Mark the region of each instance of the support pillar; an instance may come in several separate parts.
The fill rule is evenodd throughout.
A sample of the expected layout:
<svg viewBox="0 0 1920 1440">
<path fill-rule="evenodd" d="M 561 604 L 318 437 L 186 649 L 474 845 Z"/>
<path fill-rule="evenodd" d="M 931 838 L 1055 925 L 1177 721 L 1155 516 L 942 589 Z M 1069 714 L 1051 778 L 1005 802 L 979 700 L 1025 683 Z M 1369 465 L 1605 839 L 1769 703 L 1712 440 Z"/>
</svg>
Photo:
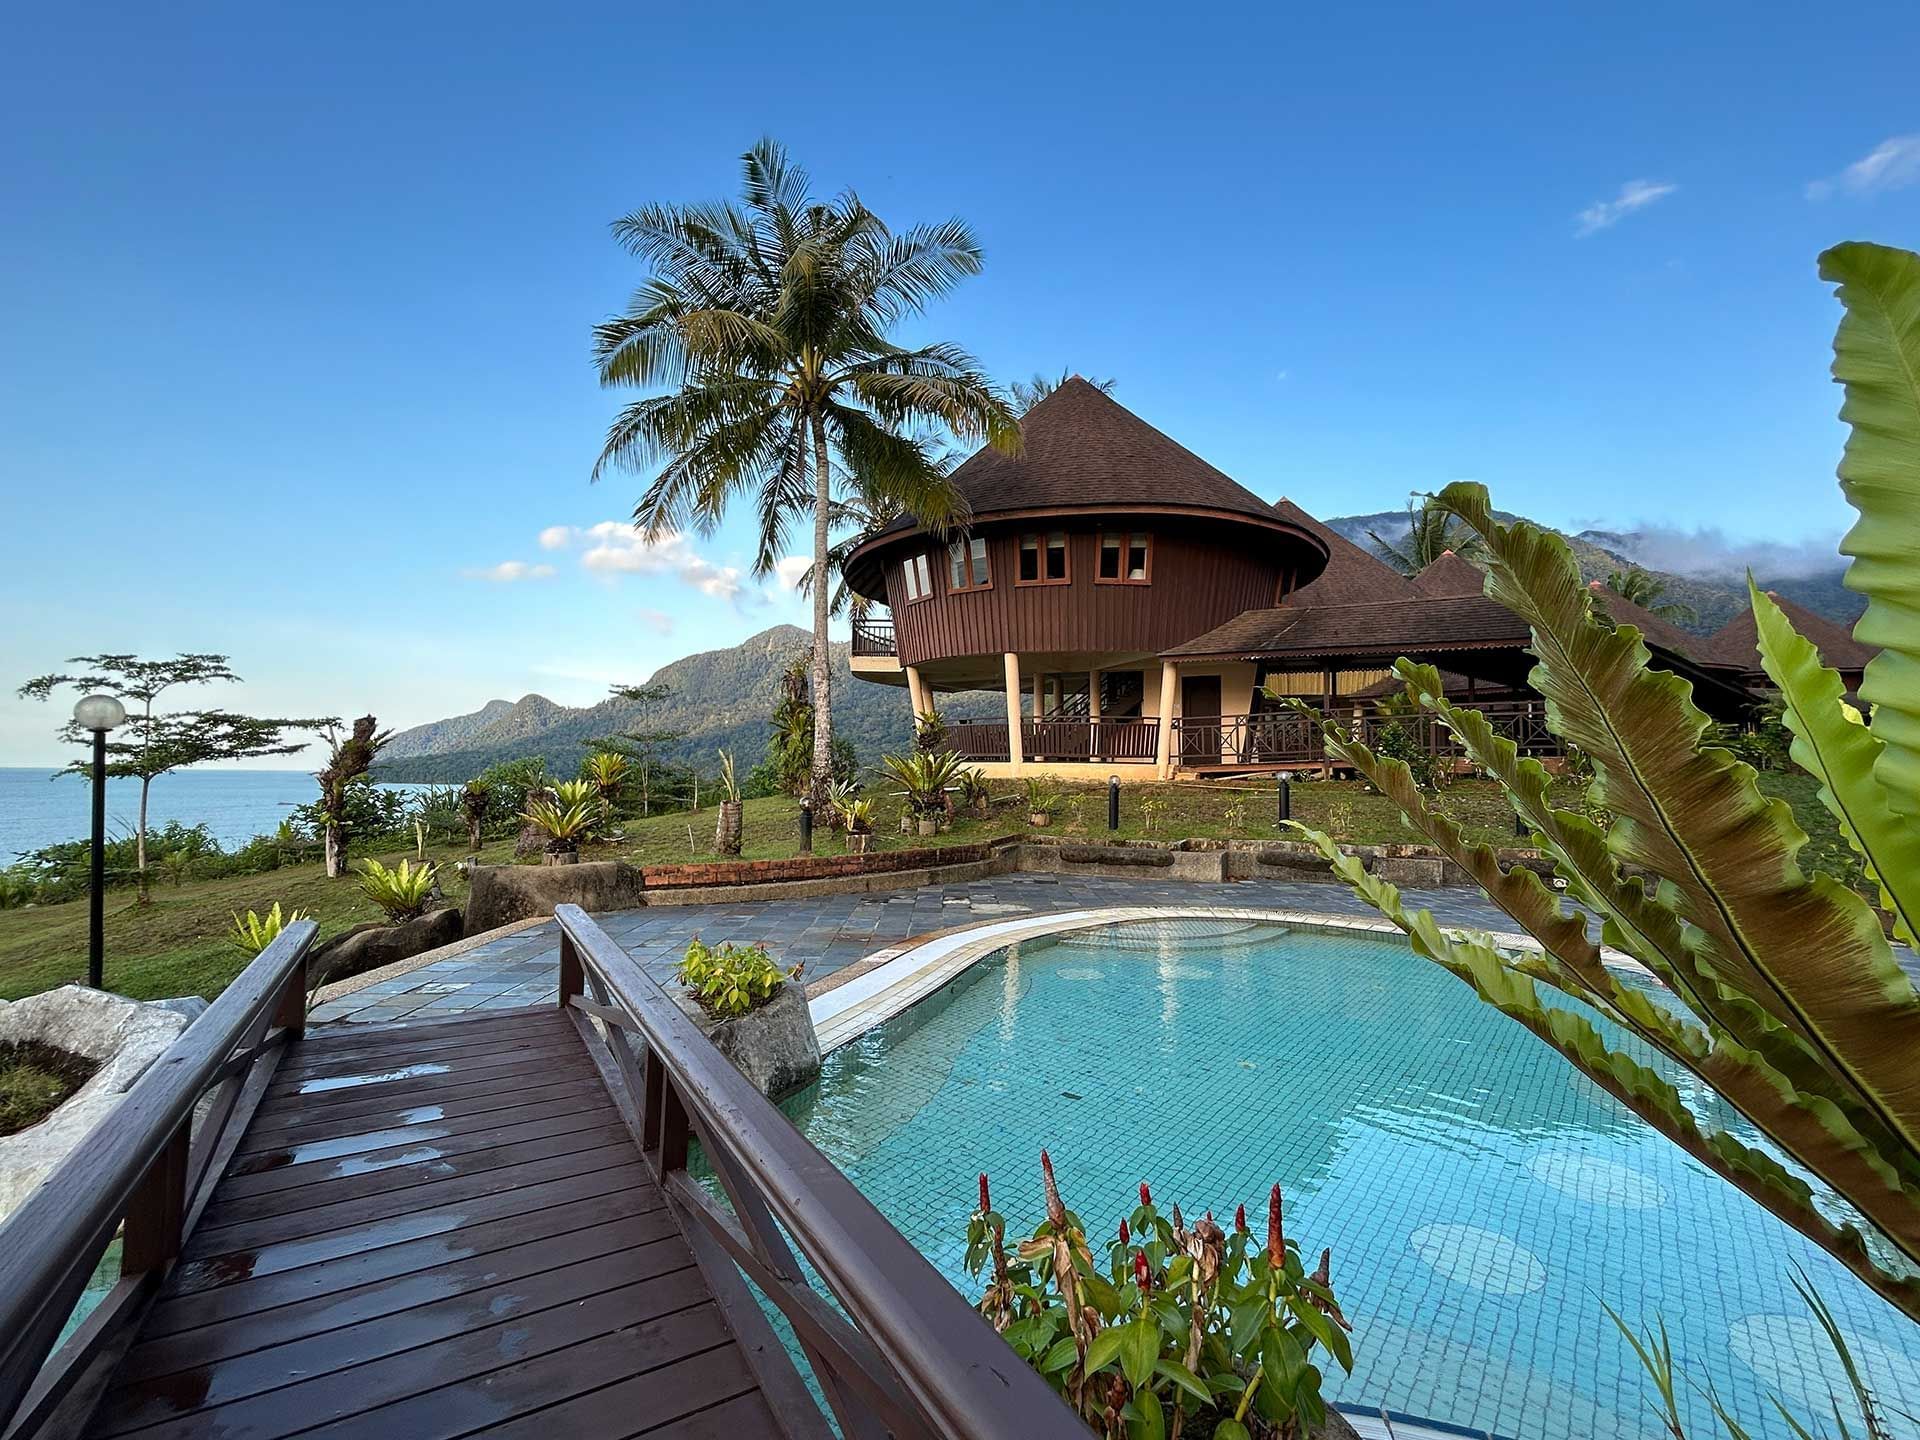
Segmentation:
<svg viewBox="0 0 1920 1440">
<path fill-rule="evenodd" d="M 917 668 L 910 665 L 905 667 L 905 671 L 911 706 L 915 720 L 931 708 L 930 696 Z"/>
<path fill-rule="evenodd" d="M 1170 779 L 1172 768 L 1173 720 L 1178 681 L 1178 671 L 1172 662 L 1163 662 L 1161 673 L 1156 760 L 1159 778 Z"/>
<path fill-rule="evenodd" d="M 1012 766 L 1018 767 L 1023 764 L 1021 697 L 1021 681 L 1018 655 L 1012 651 L 1003 654 L 1007 716 L 1009 760 Z"/>
<path fill-rule="evenodd" d="M 1092 761 L 1103 761 L 1107 758 L 1101 741 L 1100 714 L 1099 672 L 1091 669 L 1088 673 L 1088 759 Z"/>
</svg>

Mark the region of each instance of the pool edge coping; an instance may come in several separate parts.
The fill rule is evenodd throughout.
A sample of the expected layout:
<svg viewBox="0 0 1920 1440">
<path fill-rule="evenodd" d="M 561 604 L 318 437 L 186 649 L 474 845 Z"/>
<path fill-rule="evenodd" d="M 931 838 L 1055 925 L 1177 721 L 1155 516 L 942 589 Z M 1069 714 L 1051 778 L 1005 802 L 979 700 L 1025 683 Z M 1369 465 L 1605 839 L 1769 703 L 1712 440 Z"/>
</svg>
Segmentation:
<svg viewBox="0 0 1920 1440">
<path fill-rule="evenodd" d="M 1264 906 L 1160 905 L 1090 907 L 985 920 L 872 952 L 855 966 L 866 966 L 848 980 L 809 998 L 809 1011 L 823 1056 L 911 1008 L 993 953 L 1017 942 L 1125 922 L 1178 919 L 1227 919 L 1281 924 L 1317 933 L 1389 936 L 1405 941 L 1405 932 L 1389 921 L 1329 912 Z M 1545 948 L 1530 935 L 1512 932 L 1486 932 L 1462 926 L 1442 926 L 1447 935 L 1485 935 L 1500 948 L 1541 954 Z M 1603 946 L 1600 957 L 1608 967 L 1650 976 L 1645 967 L 1626 953 Z"/>
</svg>

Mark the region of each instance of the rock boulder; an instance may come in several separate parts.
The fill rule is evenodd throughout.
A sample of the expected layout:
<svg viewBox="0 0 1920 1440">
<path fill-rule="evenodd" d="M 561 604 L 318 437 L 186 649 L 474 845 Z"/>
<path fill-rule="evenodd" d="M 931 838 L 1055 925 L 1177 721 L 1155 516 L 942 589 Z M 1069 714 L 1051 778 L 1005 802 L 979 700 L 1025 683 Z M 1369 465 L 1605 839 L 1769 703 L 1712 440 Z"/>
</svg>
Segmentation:
<svg viewBox="0 0 1920 1440">
<path fill-rule="evenodd" d="M 455 909 L 440 909 L 398 924 L 369 922 L 315 945 L 309 953 L 308 970 L 310 979 L 330 983 L 407 959 L 458 941 L 463 935 L 462 911 Z"/>
<path fill-rule="evenodd" d="M 666 987 L 683 1010 L 706 1032 L 718 1050 L 762 1093 L 776 1100 L 813 1082 L 821 1070 L 821 1056 L 803 987 L 790 981 L 782 986 L 768 1003 L 743 1016 L 720 1020 L 706 1012 L 692 994 L 675 982 L 669 982 Z"/>
<path fill-rule="evenodd" d="M 639 869 L 617 861 L 596 861 L 567 866 L 478 866 L 473 870 L 466 914 L 466 933 L 473 936 L 519 920 L 551 915 L 558 904 L 571 903 L 591 912 L 640 908 L 645 904 L 645 880 Z"/>
</svg>

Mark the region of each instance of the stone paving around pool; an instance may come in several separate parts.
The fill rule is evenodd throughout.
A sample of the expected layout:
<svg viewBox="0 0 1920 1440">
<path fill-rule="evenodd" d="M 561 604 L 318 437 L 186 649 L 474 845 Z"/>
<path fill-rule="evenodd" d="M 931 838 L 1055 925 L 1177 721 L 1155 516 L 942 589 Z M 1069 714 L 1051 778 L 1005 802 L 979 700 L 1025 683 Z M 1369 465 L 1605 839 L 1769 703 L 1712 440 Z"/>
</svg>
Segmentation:
<svg viewBox="0 0 1920 1440">
<path fill-rule="evenodd" d="M 810 985 L 862 960 L 873 951 L 924 935 L 983 920 L 1099 906 L 1263 906 L 1378 918 L 1342 885 L 1253 881 L 1224 884 L 1162 882 L 1018 873 L 977 881 L 888 892 L 863 892 L 795 900 L 655 907 L 601 914 L 594 918 L 656 979 L 666 981 L 690 940 L 763 944 L 781 964 L 805 963 L 802 981 Z M 322 1003 L 311 1013 L 313 1022 L 381 1022 L 550 1003 L 557 998 L 558 931 L 550 920 Z M 1430 908 L 1443 924 L 1498 931 L 1512 930 L 1512 921 L 1471 888 L 1404 892 L 1410 904 Z"/>
</svg>

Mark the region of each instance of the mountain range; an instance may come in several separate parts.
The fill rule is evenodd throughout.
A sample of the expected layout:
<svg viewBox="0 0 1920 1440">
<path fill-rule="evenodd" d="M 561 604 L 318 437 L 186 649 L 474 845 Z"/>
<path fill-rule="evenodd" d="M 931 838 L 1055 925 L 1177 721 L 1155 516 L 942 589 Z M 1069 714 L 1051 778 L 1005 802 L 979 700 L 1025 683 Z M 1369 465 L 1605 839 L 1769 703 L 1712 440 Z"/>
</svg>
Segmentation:
<svg viewBox="0 0 1920 1440">
<path fill-rule="evenodd" d="M 710 772 L 722 747 L 736 754 L 744 770 L 762 758 L 780 673 L 810 646 L 807 630 L 783 624 L 752 636 L 735 647 L 692 654 L 659 669 L 649 683 L 666 687 L 662 699 L 640 702 L 611 697 L 589 707 L 568 707 L 534 693 L 513 702 L 497 698 L 473 712 L 410 728 L 391 739 L 373 773 L 380 780 L 461 783 L 498 762 L 539 754 L 554 773 L 572 774 L 595 739 L 636 731 L 683 733 L 659 748 L 662 757 Z M 865 764 L 910 745 L 912 726 L 903 689 L 854 680 L 848 667 L 849 646 L 835 643 L 834 733 L 850 741 Z M 1747 604 L 1744 575 L 1651 570 L 1666 584 L 1662 598 L 1690 606 L 1692 617 L 1674 616 L 1680 626 L 1703 635 L 1717 629 Z M 1837 555 L 1831 570 L 1757 577 L 1762 585 L 1848 626 L 1857 619 L 1864 602 L 1840 584 L 1843 562 Z M 1605 580 L 1610 572 L 1632 566 L 1647 544 L 1638 532 L 1589 529 L 1566 537 L 1586 578 Z M 1326 525 L 1371 551 L 1374 532 L 1396 544 L 1408 527 L 1404 510 L 1328 519 Z M 997 692 L 943 697 L 942 712 L 953 718 L 997 715 L 1003 702 Z"/>
</svg>

